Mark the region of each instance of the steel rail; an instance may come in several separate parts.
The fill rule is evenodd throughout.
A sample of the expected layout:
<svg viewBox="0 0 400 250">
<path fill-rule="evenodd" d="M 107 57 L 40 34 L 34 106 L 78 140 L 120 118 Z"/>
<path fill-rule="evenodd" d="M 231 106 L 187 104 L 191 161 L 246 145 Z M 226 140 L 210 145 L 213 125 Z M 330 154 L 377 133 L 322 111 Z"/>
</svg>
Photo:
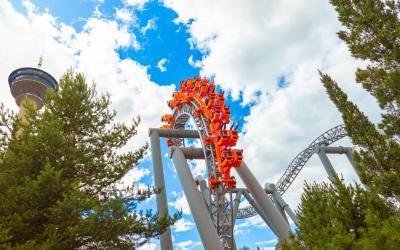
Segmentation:
<svg viewBox="0 0 400 250">
<path fill-rule="evenodd" d="M 288 167 L 278 181 L 276 185 L 277 190 L 280 195 L 283 195 L 294 181 L 300 172 L 311 157 L 315 153 L 318 151 L 320 146 L 323 145 L 327 146 L 347 136 L 347 133 L 343 124 L 334 127 L 328 130 L 318 137 L 305 149 L 298 154 L 291 162 Z M 237 215 L 237 219 L 242 219 L 251 217 L 256 215 L 257 211 L 251 206 L 247 206 L 249 207 L 240 208 Z"/>
</svg>

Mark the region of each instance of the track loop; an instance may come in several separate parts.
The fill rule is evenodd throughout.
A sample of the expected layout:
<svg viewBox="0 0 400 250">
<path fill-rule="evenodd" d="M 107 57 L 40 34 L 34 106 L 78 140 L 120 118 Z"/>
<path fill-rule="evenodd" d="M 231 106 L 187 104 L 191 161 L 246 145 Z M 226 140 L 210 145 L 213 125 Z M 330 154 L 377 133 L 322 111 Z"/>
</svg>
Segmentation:
<svg viewBox="0 0 400 250">
<path fill-rule="evenodd" d="M 215 188 L 222 184 L 227 189 L 236 187 L 236 181 L 230 173 L 231 168 L 235 167 L 239 167 L 243 158 L 243 151 L 238 149 L 233 149 L 237 142 L 239 136 L 235 127 L 231 126 L 230 130 L 226 128 L 230 121 L 230 117 L 231 113 L 230 108 L 225 105 L 225 101 L 224 92 L 216 93 L 214 84 L 203 78 L 193 78 L 181 82 L 179 91 L 173 93 L 173 99 L 168 102 L 169 107 L 172 109 L 173 113 L 162 116 L 162 121 L 167 123 L 161 128 L 168 128 L 183 129 L 189 117 L 192 116 L 199 121 L 198 128 L 207 131 L 202 138 L 202 142 L 205 146 L 210 148 L 213 155 L 213 170 L 209 177 L 209 184 L 211 188 Z M 179 140 L 167 139 L 168 146 L 179 146 L 183 143 Z M 190 112 L 192 108 L 194 108 L 193 112 Z"/>
</svg>

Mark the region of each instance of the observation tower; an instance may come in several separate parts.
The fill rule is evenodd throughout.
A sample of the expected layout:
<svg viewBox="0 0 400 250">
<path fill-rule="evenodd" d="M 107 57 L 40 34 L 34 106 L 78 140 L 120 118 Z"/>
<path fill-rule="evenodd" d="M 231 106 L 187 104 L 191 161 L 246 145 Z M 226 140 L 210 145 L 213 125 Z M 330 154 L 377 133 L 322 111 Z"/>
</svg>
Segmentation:
<svg viewBox="0 0 400 250">
<path fill-rule="evenodd" d="M 15 70 L 9 75 L 8 80 L 11 92 L 11 93 L 15 99 L 16 103 L 20 108 L 19 112 L 19 116 L 23 118 L 25 111 L 23 103 L 25 97 L 32 101 L 38 110 L 41 109 L 44 104 L 44 98 L 47 90 L 52 89 L 56 91 L 58 88 L 57 82 L 53 76 L 46 72 L 38 68 L 27 67 L 23 67 Z M 39 62 L 38 66 L 41 67 L 41 62 Z"/>
</svg>

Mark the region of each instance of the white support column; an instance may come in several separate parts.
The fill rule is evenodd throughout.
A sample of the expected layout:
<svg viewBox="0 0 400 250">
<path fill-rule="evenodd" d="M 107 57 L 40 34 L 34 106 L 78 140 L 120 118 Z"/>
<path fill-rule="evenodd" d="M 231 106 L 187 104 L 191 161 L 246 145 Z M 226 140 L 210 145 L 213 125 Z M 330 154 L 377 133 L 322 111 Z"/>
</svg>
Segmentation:
<svg viewBox="0 0 400 250">
<path fill-rule="evenodd" d="M 201 175 L 198 175 L 195 180 L 197 184 L 198 184 L 200 188 L 201 194 L 208 208 L 210 207 L 210 202 L 211 204 L 210 197 L 210 191 L 205 180 L 204 179 Z"/>
<path fill-rule="evenodd" d="M 329 179 L 333 180 L 337 175 L 337 174 L 332 165 L 329 159 L 326 154 L 325 149 L 326 146 L 325 145 L 321 145 L 318 152 L 318 155 L 328 175 Z"/>
<path fill-rule="evenodd" d="M 293 211 L 289 206 L 283 199 L 282 197 L 277 190 L 275 185 L 271 183 L 266 183 L 265 186 L 266 190 L 267 190 L 271 193 L 273 197 L 275 202 L 279 204 L 279 205 L 283 210 L 292 220 L 297 226 L 298 224 L 299 226 L 297 217 Z"/>
<path fill-rule="evenodd" d="M 243 191 L 241 190 L 237 192 L 235 198 L 234 197 L 233 212 L 233 222 L 232 224 L 234 227 L 235 223 L 240 203 L 242 194 Z"/>
<path fill-rule="evenodd" d="M 258 182 L 247 166 L 243 161 L 239 168 L 235 168 L 240 177 L 241 178 L 261 210 L 265 216 L 270 226 L 275 229 L 277 236 L 280 240 L 283 239 L 288 239 L 289 233 L 291 230 L 289 225 L 275 207 L 272 202 L 267 196 L 264 190 Z"/>
<path fill-rule="evenodd" d="M 197 187 L 194 179 L 187 163 L 187 161 L 183 153 L 179 148 L 171 149 L 170 150 L 169 154 L 173 161 L 188 203 L 202 242 L 205 249 L 216 250 L 223 250 L 222 246 L 215 227 L 211 219 L 205 204 Z"/>
<path fill-rule="evenodd" d="M 157 209 L 159 216 L 163 216 L 168 215 L 168 208 L 166 192 L 162 162 L 160 144 L 160 138 L 157 132 L 150 130 L 150 143 L 152 158 L 154 177 L 154 188 L 162 190 L 156 196 Z M 160 245 L 162 250 L 172 250 L 173 248 L 172 242 L 171 231 L 169 226 L 166 231 L 160 236 Z"/>
</svg>

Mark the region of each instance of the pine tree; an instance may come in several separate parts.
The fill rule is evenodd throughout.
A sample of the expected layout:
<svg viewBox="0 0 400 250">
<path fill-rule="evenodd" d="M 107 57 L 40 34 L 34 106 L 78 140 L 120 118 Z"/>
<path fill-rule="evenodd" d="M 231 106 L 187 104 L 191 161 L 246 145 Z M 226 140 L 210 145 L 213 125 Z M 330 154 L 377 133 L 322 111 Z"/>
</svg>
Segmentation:
<svg viewBox="0 0 400 250">
<path fill-rule="evenodd" d="M 49 91 L 46 97 L 45 106 L 43 112 L 37 112 L 29 102 L 25 102 L 27 110 L 27 122 L 22 122 L 2 105 L 0 111 L 0 249 L 131 249 L 146 242 L 150 238 L 158 236 L 180 216 L 176 214 L 172 217 L 159 217 L 150 211 L 136 211 L 137 202 L 149 197 L 155 190 L 138 190 L 134 185 L 121 189 L 116 184 L 129 170 L 137 164 L 144 155 L 147 144 L 135 151 L 122 153 L 120 149 L 136 134 L 136 128 L 139 123 L 139 118 L 134 118 L 131 125 L 113 122 L 116 113 L 110 109 L 110 99 L 108 95 L 97 95 L 94 85 L 89 88 L 83 75 L 69 71 L 59 80 L 59 92 Z"/>
<path fill-rule="evenodd" d="M 329 96 L 342 115 L 346 130 L 356 149 L 353 154 L 357 171 L 362 182 L 368 185 L 370 190 L 365 190 L 356 185 L 345 186 L 339 177 L 330 184 L 318 184 L 306 185 L 298 212 L 299 220 L 299 226 L 289 242 L 280 242 L 281 249 L 400 249 L 400 214 L 398 205 L 400 194 L 400 61 L 400 23 L 399 19 L 400 5 L 399 1 L 363 0 L 331 0 L 345 29 L 338 33 L 340 39 L 346 42 L 353 57 L 365 60 L 370 64 L 365 68 L 356 71 L 356 81 L 375 97 L 382 110 L 382 121 L 377 125 L 373 124 L 363 112 L 352 102 L 331 77 L 320 72 L 321 80 L 326 89 Z"/>
<path fill-rule="evenodd" d="M 374 191 L 386 197 L 395 197 L 400 195 L 400 84 L 400 23 L 399 19 L 400 9 L 400 3 L 395 1 L 365 0 L 367 1 L 333 0 L 331 1 L 339 15 L 339 20 L 347 29 L 338 33 L 339 37 L 348 45 L 353 56 L 359 59 L 368 60 L 369 64 L 366 68 L 356 70 L 356 81 L 374 96 L 383 110 L 381 123 L 376 127 L 353 103 L 349 101 L 346 95 L 339 87 L 336 82 L 327 75 L 321 73 L 321 79 L 330 98 L 335 104 L 341 113 L 349 136 L 354 144 L 361 149 L 354 154 L 360 179 Z"/>
</svg>

